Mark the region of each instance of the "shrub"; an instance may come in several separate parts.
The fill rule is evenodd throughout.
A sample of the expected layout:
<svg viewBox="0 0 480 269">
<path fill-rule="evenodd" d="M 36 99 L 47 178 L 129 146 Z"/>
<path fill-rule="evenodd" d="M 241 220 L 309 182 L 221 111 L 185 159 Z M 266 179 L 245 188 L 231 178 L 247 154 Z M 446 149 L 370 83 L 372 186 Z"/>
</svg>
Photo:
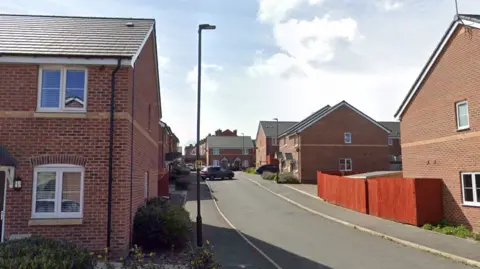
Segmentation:
<svg viewBox="0 0 480 269">
<path fill-rule="evenodd" d="M 289 172 L 288 173 L 284 173 L 280 174 L 276 182 L 282 184 L 288 183 L 286 184 L 296 184 L 300 183 L 297 177 L 294 176 L 293 173 Z"/>
<path fill-rule="evenodd" d="M 77 247 L 69 242 L 35 236 L 34 237 L 18 240 L 13 240 L 0 244 L 0 268 L 5 269 L 15 269 L 19 268 L 26 269 L 36 269 L 40 268 L 57 269 L 61 269 L 80 268 L 91 269 L 95 268 L 96 264 L 95 258 L 86 249 Z"/>
<path fill-rule="evenodd" d="M 153 264 L 153 258 L 155 257 L 155 253 L 153 252 L 146 254 L 136 245 L 131 249 L 126 257 L 120 257 L 121 263 L 121 269 L 158 269 L 165 268 L 160 265 Z M 119 269 L 117 263 L 112 263 L 109 257 L 108 249 L 105 249 L 105 254 L 96 256 L 100 258 L 98 259 L 105 264 L 104 269 Z"/>
<path fill-rule="evenodd" d="M 263 172 L 262 174 L 262 178 L 268 180 L 275 180 L 276 176 L 276 174 L 275 173 L 267 172 Z"/>
<path fill-rule="evenodd" d="M 460 226 L 455 227 L 454 234 L 455 236 L 463 238 L 472 237 L 473 237 L 473 233 L 465 226 L 464 225 L 460 225 Z"/>
<path fill-rule="evenodd" d="M 253 167 L 248 168 L 244 169 L 244 172 L 251 174 L 255 174 L 256 173 L 256 169 Z"/>
<path fill-rule="evenodd" d="M 215 269 L 220 267 L 219 263 L 215 260 L 213 248 L 212 244 L 211 246 L 208 240 L 207 240 L 203 247 L 194 249 L 192 253 L 191 262 L 191 264 L 192 268 L 209 269 Z"/>
<path fill-rule="evenodd" d="M 435 227 L 431 224 L 427 224 L 429 223 L 425 224 L 421 227 L 424 229 L 427 230 L 433 230 L 433 227 Z"/>
<path fill-rule="evenodd" d="M 147 202 L 145 205 L 140 207 L 135 214 L 134 223 L 133 240 L 134 244 L 139 245 L 148 250 L 162 249 L 183 248 L 188 242 L 192 224 L 189 214 L 182 206 L 175 205 L 168 203 L 162 205 L 152 202 Z"/>
</svg>

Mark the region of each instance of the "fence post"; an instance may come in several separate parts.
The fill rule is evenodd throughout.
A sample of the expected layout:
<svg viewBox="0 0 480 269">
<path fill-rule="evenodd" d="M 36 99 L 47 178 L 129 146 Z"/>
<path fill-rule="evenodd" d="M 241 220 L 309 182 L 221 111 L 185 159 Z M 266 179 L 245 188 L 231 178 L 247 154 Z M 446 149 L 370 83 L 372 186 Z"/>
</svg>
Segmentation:
<svg viewBox="0 0 480 269">
<path fill-rule="evenodd" d="M 366 177 L 365 180 L 365 193 L 366 209 L 366 214 L 369 214 L 369 198 L 368 181 L 368 177 Z"/>
</svg>

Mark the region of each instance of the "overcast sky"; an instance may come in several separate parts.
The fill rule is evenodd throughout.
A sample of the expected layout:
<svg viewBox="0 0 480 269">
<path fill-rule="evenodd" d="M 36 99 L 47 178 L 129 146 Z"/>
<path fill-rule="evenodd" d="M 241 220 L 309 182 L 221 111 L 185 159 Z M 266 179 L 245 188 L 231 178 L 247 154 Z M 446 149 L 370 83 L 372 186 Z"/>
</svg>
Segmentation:
<svg viewBox="0 0 480 269">
<path fill-rule="evenodd" d="M 218 129 L 236 129 L 255 138 L 259 120 L 270 120 L 275 117 L 287 121 L 298 121 L 327 104 L 334 105 L 343 99 L 377 120 L 394 120 L 393 115 L 429 56 L 455 15 L 455 0 L 137 0 L 0 0 L 0 13 L 61 15 L 143 17 L 156 18 L 160 72 L 163 118 L 172 128 L 181 141 L 181 145 L 193 142 L 196 136 L 196 96 L 197 24 L 202 23 L 217 24 L 217 30 L 204 32 L 202 112 L 201 137 Z M 460 13 L 480 13 L 480 0 L 458 0 Z"/>
</svg>

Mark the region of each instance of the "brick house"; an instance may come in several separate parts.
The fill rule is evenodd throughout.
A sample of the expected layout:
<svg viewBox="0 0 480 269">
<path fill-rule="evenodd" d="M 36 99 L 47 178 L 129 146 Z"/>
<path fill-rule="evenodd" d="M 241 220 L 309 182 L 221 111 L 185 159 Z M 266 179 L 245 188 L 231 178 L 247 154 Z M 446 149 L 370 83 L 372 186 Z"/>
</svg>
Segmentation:
<svg viewBox="0 0 480 269">
<path fill-rule="evenodd" d="M 237 131 L 235 130 L 232 132 L 228 130 L 225 131 L 217 130 L 214 136 L 207 136 L 205 145 L 206 159 L 206 164 L 208 165 L 237 168 L 239 169 L 249 167 L 254 164 L 255 158 L 255 152 L 252 140 L 250 136 L 236 136 Z"/>
<path fill-rule="evenodd" d="M 292 126 L 298 122 L 280 121 L 260 121 L 258 126 L 256 138 L 256 166 L 273 163 L 278 164 L 277 160 L 274 158 L 275 154 L 278 150 L 277 136 L 284 132 L 284 131 Z"/>
<path fill-rule="evenodd" d="M 2 240 L 40 234 L 56 238 L 63 238 L 93 250 L 100 250 L 108 246 L 114 252 L 127 250 L 130 244 L 133 217 L 137 208 L 148 197 L 157 195 L 159 122 L 161 117 L 160 93 L 156 47 L 155 21 L 151 19 L 67 17 L 20 15 L 0 15 L 0 31 L 8 33 L 0 43 L 0 187 L 3 192 L 1 206 L 4 217 L 1 222 Z M 11 187 L 13 179 L 21 179 L 21 188 L 15 190 Z"/>
<path fill-rule="evenodd" d="M 403 162 L 403 172 L 405 177 L 417 177 L 440 178 L 444 181 L 443 196 L 444 217 L 448 220 L 458 224 L 464 224 L 479 232 L 480 228 L 480 170 L 479 155 L 476 150 L 480 147 L 480 95 L 477 88 L 480 84 L 480 79 L 478 75 L 480 42 L 480 15 L 460 15 L 454 19 L 398 109 L 395 116 L 401 120 L 401 131 Z"/>
<path fill-rule="evenodd" d="M 398 171 L 402 171 L 402 156 L 401 152 L 400 131 L 400 122 L 396 121 L 385 122 L 381 121 L 383 122 L 378 122 L 391 131 L 388 139 L 389 151 L 390 170 Z"/>
<path fill-rule="evenodd" d="M 315 183 L 317 170 L 325 173 L 346 174 L 389 170 L 389 152 L 388 139 L 390 130 L 377 122 L 346 102 L 343 101 L 332 107 L 326 106 L 284 131 L 279 137 L 280 152 L 276 153 L 276 158 L 280 160 L 280 170 L 292 172 L 304 183 Z"/>
</svg>

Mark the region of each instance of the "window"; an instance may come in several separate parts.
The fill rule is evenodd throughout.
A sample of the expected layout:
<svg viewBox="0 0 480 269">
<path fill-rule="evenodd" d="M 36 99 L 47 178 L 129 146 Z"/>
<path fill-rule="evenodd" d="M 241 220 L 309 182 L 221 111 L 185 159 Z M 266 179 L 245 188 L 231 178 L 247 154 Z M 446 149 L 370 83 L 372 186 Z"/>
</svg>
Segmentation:
<svg viewBox="0 0 480 269">
<path fill-rule="evenodd" d="M 277 138 L 275 137 L 273 138 L 271 138 L 272 144 L 272 145 L 276 146 L 277 144 Z"/>
<path fill-rule="evenodd" d="M 462 183 L 463 204 L 465 205 L 480 206 L 480 172 L 476 172 L 478 173 L 461 173 Z"/>
<path fill-rule="evenodd" d="M 468 102 L 466 101 L 456 102 L 456 109 L 457 129 L 460 130 L 461 130 L 469 128 L 469 121 L 468 106 Z"/>
<path fill-rule="evenodd" d="M 83 207 L 83 189 L 84 171 L 83 167 L 71 165 L 46 165 L 35 168 L 34 173 L 32 208 L 32 218 L 81 218 Z"/>
<path fill-rule="evenodd" d="M 219 160 L 213 160 L 213 166 L 219 166 Z"/>
<path fill-rule="evenodd" d="M 36 110 L 46 112 L 54 112 L 61 111 L 66 112 L 70 111 L 75 112 L 82 112 L 86 111 L 87 91 L 87 70 L 79 68 L 41 68 L 39 75 L 39 83 L 38 106 Z"/>
<path fill-rule="evenodd" d="M 283 140 L 283 144 L 286 145 L 286 137 L 284 137 Z"/>
<path fill-rule="evenodd" d="M 148 172 L 146 172 L 144 178 L 144 198 L 147 199 L 148 199 L 148 195 L 149 181 L 149 176 Z"/>
<path fill-rule="evenodd" d="M 298 136 L 294 136 L 294 145 L 297 145 L 298 144 L 297 137 Z"/>
<path fill-rule="evenodd" d="M 349 158 L 343 158 L 339 160 L 339 170 L 342 171 L 352 171 L 352 160 Z"/>
<path fill-rule="evenodd" d="M 388 145 L 391 145 L 389 146 L 393 145 L 393 139 L 389 137 L 388 140 Z"/>
<path fill-rule="evenodd" d="M 249 167 L 249 161 L 247 160 L 243 160 L 243 168 L 245 168 Z"/>
<path fill-rule="evenodd" d="M 351 138 L 352 140 L 351 133 L 349 132 L 345 132 L 344 135 L 344 143 L 349 144 L 351 143 Z"/>
<path fill-rule="evenodd" d="M 220 149 L 218 148 L 213 148 L 213 155 L 219 155 L 220 153 Z"/>
<path fill-rule="evenodd" d="M 250 149 L 247 148 L 243 149 L 243 155 L 249 155 L 249 150 Z"/>
</svg>

